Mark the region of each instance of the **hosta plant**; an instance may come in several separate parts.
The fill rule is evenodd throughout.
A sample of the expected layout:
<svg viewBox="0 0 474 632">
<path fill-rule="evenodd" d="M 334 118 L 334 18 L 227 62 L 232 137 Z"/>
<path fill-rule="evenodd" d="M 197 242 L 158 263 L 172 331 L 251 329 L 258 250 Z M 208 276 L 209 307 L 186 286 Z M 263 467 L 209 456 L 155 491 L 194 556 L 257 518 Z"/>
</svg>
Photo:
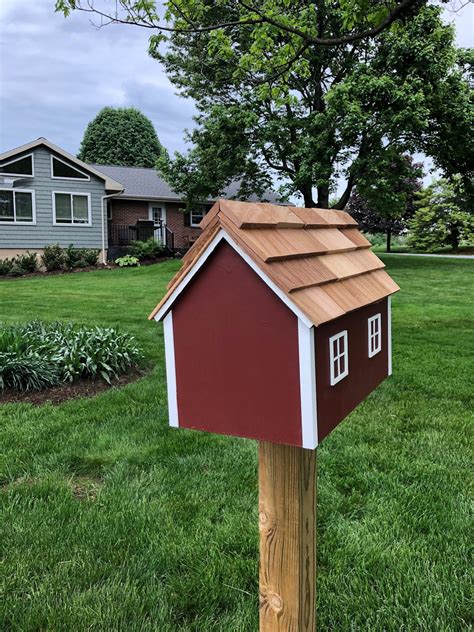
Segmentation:
<svg viewBox="0 0 474 632">
<path fill-rule="evenodd" d="M 48 324 L 40 321 L 33 321 L 24 325 L 8 326 L 0 326 L 0 389 L 9 388 L 21 391 L 36 390 L 64 382 L 71 382 L 79 378 L 93 378 L 100 377 L 109 383 L 129 368 L 138 364 L 142 358 L 142 353 L 135 339 L 129 335 L 107 327 L 89 327 L 57 322 Z"/>
</svg>

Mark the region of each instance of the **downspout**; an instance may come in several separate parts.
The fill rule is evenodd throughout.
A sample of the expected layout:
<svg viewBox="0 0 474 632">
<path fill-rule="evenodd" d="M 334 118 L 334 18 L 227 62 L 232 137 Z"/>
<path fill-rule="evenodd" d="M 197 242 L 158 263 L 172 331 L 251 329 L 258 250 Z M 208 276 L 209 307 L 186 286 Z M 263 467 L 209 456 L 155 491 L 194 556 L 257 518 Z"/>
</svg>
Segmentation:
<svg viewBox="0 0 474 632">
<path fill-rule="evenodd" d="M 103 265 L 106 265 L 107 261 L 105 253 L 105 218 L 104 205 L 104 201 L 113 197 L 120 195 L 126 189 L 123 189 L 119 192 L 103 196 L 101 197 L 102 223 L 102 261 Z"/>
</svg>

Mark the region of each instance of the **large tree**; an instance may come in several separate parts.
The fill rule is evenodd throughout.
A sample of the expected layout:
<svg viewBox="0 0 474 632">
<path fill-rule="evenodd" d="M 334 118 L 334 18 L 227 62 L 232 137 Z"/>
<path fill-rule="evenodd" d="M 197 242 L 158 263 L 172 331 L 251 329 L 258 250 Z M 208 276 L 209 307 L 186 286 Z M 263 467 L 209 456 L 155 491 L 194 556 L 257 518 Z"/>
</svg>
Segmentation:
<svg viewBox="0 0 474 632">
<path fill-rule="evenodd" d="M 135 108 L 120 108 L 104 107 L 88 125 L 85 131 L 78 156 L 82 160 L 89 163 L 144 167 L 154 168 L 159 157 L 166 154 L 158 139 L 156 132 L 152 123 L 145 115 Z"/>
<path fill-rule="evenodd" d="M 399 153 L 422 151 L 433 157 L 438 167 L 450 163 L 451 172 L 464 171 L 472 161 L 473 145 L 468 143 L 471 111 L 466 77 L 467 67 L 453 45 L 453 28 L 441 24 L 440 9 L 420 0 L 410 4 L 372 0 L 346 0 L 328 4 L 327 0 L 262 0 L 258 5 L 244 0 L 176 0 L 163 3 L 167 10 L 164 21 L 159 19 L 158 3 L 148 0 L 118 0 L 116 13 L 103 17 L 104 23 L 124 20 L 151 29 L 150 53 L 163 62 L 169 76 L 181 93 L 194 99 L 198 108 L 197 126 L 188 137 L 193 145 L 188 155 L 177 155 L 173 165 L 161 164 L 162 172 L 175 189 L 187 192 L 189 197 L 197 199 L 220 193 L 233 178 L 242 179 L 241 195 L 262 191 L 276 179 L 282 181 L 285 194 L 300 194 L 306 205 L 328 206 L 331 187 L 344 175 L 347 187 L 336 203 L 336 208 L 344 208 L 356 183 L 393 148 Z M 80 8 L 98 13 L 93 1 L 61 0 L 57 4 L 60 9 Z M 165 49 L 159 52 L 166 28 L 171 30 Z M 467 141 L 451 146 L 450 140 L 462 135 Z M 399 9 L 395 21 L 385 19 Z"/>
<path fill-rule="evenodd" d="M 373 233 L 382 233 L 386 235 L 386 251 L 391 252 L 391 237 L 406 232 L 408 228 L 408 222 L 415 214 L 417 194 L 422 190 L 422 164 L 413 162 L 411 156 L 387 151 L 385 155 L 386 160 L 373 165 L 373 170 L 368 170 L 360 178 L 348 202 L 347 210 L 357 221 L 362 230 Z"/>
</svg>

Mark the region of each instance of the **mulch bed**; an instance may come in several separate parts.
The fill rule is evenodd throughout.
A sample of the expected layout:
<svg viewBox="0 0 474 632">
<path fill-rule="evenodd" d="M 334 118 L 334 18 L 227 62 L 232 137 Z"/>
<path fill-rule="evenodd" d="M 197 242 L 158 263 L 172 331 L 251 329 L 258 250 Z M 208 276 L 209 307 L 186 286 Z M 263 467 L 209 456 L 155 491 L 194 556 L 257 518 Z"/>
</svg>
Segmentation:
<svg viewBox="0 0 474 632">
<path fill-rule="evenodd" d="M 15 403 L 27 403 L 35 405 L 41 405 L 45 403 L 59 404 L 65 401 L 77 398 L 92 397 L 99 393 L 112 388 L 119 388 L 137 380 L 145 375 L 148 371 L 136 368 L 120 376 L 109 384 L 103 379 L 90 380 L 84 379 L 70 383 L 62 384 L 39 391 L 20 393 L 16 390 L 6 389 L 0 395 L 0 404 Z"/>
<path fill-rule="evenodd" d="M 41 271 L 37 271 L 32 273 L 28 273 L 20 276 L 10 275 L 1 275 L 0 280 L 25 279 L 37 277 L 41 277 L 59 275 L 77 274 L 78 273 L 95 271 L 100 270 L 111 270 L 120 268 L 121 267 L 111 262 L 106 265 L 101 264 L 96 266 L 90 266 L 83 268 L 78 268 L 65 270 Z M 161 263 L 174 258 L 168 256 L 166 257 L 162 257 L 155 259 L 148 259 L 140 261 L 140 267 Z"/>
</svg>

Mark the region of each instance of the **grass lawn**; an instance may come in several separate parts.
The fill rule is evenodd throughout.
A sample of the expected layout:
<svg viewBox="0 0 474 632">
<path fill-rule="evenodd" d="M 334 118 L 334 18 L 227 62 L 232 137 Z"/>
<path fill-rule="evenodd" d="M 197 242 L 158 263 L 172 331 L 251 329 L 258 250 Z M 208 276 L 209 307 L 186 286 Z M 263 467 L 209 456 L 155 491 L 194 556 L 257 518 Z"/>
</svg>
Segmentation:
<svg viewBox="0 0 474 632">
<path fill-rule="evenodd" d="M 16 404 L 0 405 L 0 630 L 122 630 L 251 632 L 258 629 L 257 451 L 255 442 L 167 428 L 162 328 L 145 320 L 180 263 L 172 261 L 155 266 L 0 282 L 0 320 L 13 323 L 34 318 L 72 320 L 78 323 L 118 326 L 136 335 L 155 368 L 150 375 L 120 390 L 110 390 L 94 398 L 70 401 L 59 406 Z M 318 629 L 326 631 L 418 631 L 437 632 L 473 629 L 470 617 L 468 480 L 472 457 L 474 325 L 474 264 L 469 261 L 386 256 L 387 268 L 403 289 L 393 300 L 394 374 L 318 448 Z"/>
</svg>

